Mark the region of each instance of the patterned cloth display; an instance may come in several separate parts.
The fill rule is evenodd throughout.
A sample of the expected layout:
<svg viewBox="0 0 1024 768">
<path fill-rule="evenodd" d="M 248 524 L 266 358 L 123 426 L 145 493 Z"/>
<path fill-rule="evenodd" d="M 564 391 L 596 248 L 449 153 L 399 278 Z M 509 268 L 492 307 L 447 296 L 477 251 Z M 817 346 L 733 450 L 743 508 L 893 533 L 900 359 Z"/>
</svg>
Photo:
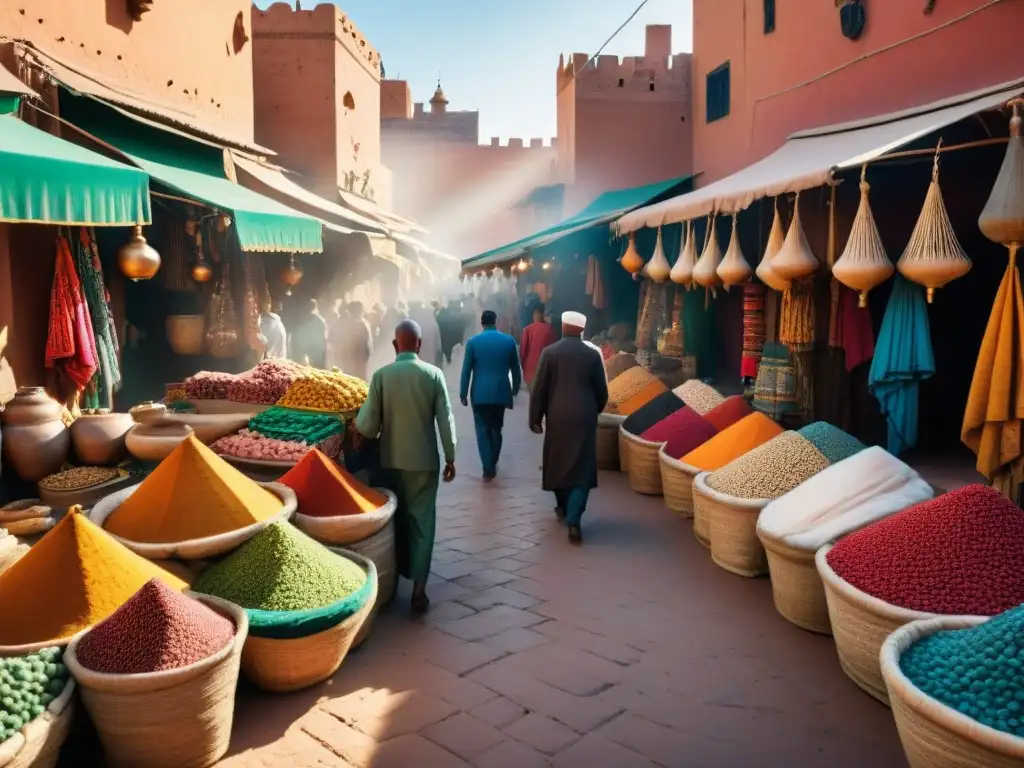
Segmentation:
<svg viewBox="0 0 1024 768">
<path fill-rule="evenodd" d="M 757 410 L 775 419 L 799 410 L 796 388 L 796 377 L 794 367 L 790 361 L 789 351 L 785 345 L 777 343 L 765 343 L 755 384 L 752 406 Z"/>
<path fill-rule="evenodd" d="M 743 307 L 743 340 L 740 372 L 742 377 L 755 377 L 765 341 L 765 290 L 763 285 L 749 283 L 744 286 Z"/>
</svg>

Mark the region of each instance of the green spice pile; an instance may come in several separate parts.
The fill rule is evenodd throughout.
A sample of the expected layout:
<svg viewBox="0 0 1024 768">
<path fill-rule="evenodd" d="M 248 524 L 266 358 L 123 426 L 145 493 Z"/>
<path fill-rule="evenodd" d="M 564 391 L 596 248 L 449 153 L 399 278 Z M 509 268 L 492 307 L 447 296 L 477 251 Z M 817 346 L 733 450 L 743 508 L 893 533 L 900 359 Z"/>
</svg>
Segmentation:
<svg viewBox="0 0 1024 768">
<path fill-rule="evenodd" d="M 900 658 L 901 671 L 924 693 L 984 725 L 1024 738 L 1024 606 L 1019 606 L 975 627 L 966 629 L 941 631 L 920 640 L 905 651 Z"/>
<path fill-rule="evenodd" d="M 65 689 L 69 676 L 67 669 L 61 662 L 63 650 L 55 648 L 46 648 L 28 656 L 0 658 L 0 743 L 12 738 L 23 726 L 43 714 L 46 708 Z"/>
<path fill-rule="evenodd" d="M 864 450 L 866 446 L 852 436 L 825 421 L 817 421 L 800 429 L 799 433 L 820 451 L 828 460 L 832 464 L 837 463 Z"/>
<path fill-rule="evenodd" d="M 196 591 L 220 597 L 245 608 L 274 611 L 298 611 L 324 607 L 340 601 L 362 587 L 366 581 L 366 573 L 353 562 L 332 552 L 288 523 L 277 522 L 268 526 L 222 561 L 203 572 L 192 588 Z"/>
<path fill-rule="evenodd" d="M 308 445 L 316 445 L 334 435 L 343 433 L 345 423 L 336 416 L 330 414 L 307 412 L 279 407 L 274 407 L 250 418 L 249 429 L 269 439 L 304 443 Z"/>
<path fill-rule="evenodd" d="M 787 493 L 814 475 L 830 466 L 828 459 L 810 442 L 795 431 L 786 431 L 741 456 L 708 476 L 707 483 L 712 489 L 721 493 L 745 499 L 775 499 Z"/>
</svg>

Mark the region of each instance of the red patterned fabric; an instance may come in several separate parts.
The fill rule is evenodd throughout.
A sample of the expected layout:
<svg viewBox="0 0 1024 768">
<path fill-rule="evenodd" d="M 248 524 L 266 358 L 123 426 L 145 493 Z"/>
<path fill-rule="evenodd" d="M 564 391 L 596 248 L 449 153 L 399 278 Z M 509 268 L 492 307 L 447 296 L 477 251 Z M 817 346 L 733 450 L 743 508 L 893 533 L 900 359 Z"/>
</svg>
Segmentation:
<svg viewBox="0 0 1024 768">
<path fill-rule="evenodd" d="M 63 236 L 58 236 L 56 246 L 57 251 L 50 303 L 49 329 L 46 352 L 46 365 L 50 368 L 62 366 L 79 391 L 84 390 L 97 369 L 97 357 L 94 334 L 83 290 L 76 271 L 68 242 Z"/>
</svg>

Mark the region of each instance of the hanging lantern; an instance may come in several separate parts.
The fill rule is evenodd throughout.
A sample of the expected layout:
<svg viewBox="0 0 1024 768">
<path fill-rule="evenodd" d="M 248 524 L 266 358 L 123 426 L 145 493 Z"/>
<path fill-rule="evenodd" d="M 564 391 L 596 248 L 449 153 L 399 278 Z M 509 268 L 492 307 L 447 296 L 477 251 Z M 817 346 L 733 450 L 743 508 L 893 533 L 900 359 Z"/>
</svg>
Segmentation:
<svg viewBox="0 0 1024 768">
<path fill-rule="evenodd" d="M 301 266 L 295 260 L 294 254 L 291 254 L 289 264 L 281 273 L 281 278 L 282 282 L 287 288 L 285 293 L 288 297 L 292 295 L 292 288 L 300 282 L 304 274 Z"/>
<path fill-rule="evenodd" d="M 718 285 L 720 280 L 717 274 L 717 270 L 722 258 L 715 228 L 715 215 L 708 215 L 708 227 L 705 247 L 693 270 L 693 280 L 699 285 L 706 288 L 712 288 Z"/>
<path fill-rule="evenodd" d="M 1022 120 L 1019 110 L 1019 103 L 1015 103 L 1013 116 L 1010 121 L 1010 137 L 1005 156 L 988 201 L 985 206 L 979 219 L 979 227 L 988 239 L 1006 245 L 1013 243 L 1024 244 L 1024 138 L 1022 128 Z"/>
<path fill-rule="evenodd" d="M 819 264 L 817 259 L 811 250 L 802 226 L 799 213 L 799 193 L 797 193 L 794 205 L 794 213 L 792 222 L 781 249 L 775 257 L 771 259 L 770 265 L 773 272 L 784 280 L 795 280 L 812 275 L 817 271 Z"/>
<path fill-rule="evenodd" d="M 904 277 L 926 287 L 927 302 L 932 304 L 935 289 L 940 288 L 970 271 L 972 263 L 959 243 L 948 216 L 939 184 L 939 149 L 942 143 L 940 138 L 933 163 L 932 177 L 920 215 L 907 246 L 896 267 Z"/>
<path fill-rule="evenodd" d="M 223 234 L 231 225 L 232 221 L 230 217 L 222 213 L 217 215 L 216 220 L 216 232 Z"/>
<path fill-rule="evenodd" d="M 631 232 L 629 235 L 629 241 L 627 249 L 620 260 L 621 266 L 627 271 L 634 275 L 640 272 L 644 266 L 644 261 L 636 249 L 635 240 L 635 233 Z"/>
<path fill-rule="evenodd" d="M 867 307 L 867 295 L 869 291 L 891 277 L 895 268 L 886 253 L 872 213 L 869 201 L 870 186 L 866 181 L 866 166 L 863 166 L 861 172 L 859 207 L 845 249 L 833 266 L 832 273 L 837 281 L 859 293 L 859 307 Z"/>
<path fill-rule="evenodd" d="M 210 266 L 201 257 L 193 266 L 191 272 L 192 279 L 197 283 L 201 284 L 206 283 L 212 278 L 213 272 Z"/>
<path fill-rule="evenodd" d="M 726 254 L 716 270 L 718 276 L 726 288 L 748 281 L 752 274 L 752 269 L 742 253 L 738 232 L 738 214 L 732 214 L 732 229 L 730 241 Z"/>
<path fill-rule="evenodd" d="M 773 220 L 764 254 L 756 270 L 757 277 L 767 286 L 778 292 L 784 292 L 790 289 L 791 281 L 783 278 L 777 274 L 770 264 L 781 250 L 784 243 L 784 229 L 778 209 L 777 198 L 773 204 L 774 211 Z"/>
<path fill-rule="evenodd" d="M 122 274 L 134 281 L 151 279 L 159 270 L 161 263 L 161 258 L 156 250 L 149 246 L 142 233 L 142 225 L 135 224 L 131 239 L 117 251 L 117 263 Z"/>
<path fill-rule="evenodd" d="M 663 249 L 662 234 L 661 227 L 659 227 L 657 233 L 656 244 L 652 257 L 646 266 L 646 275 L 652 280 L 657 283 L 663 283 L 668 279 L 671 269 Z"/>
<path fill-rule="evenodd" d="M 697 257 L 691 222 L 687 222 L 684 234 L 685 241 L 678 257 L 670 272 L 670 278 L 672 282 L 690 289 L 693 287 L 693 270 L 697 262 Z"/>
</svg>

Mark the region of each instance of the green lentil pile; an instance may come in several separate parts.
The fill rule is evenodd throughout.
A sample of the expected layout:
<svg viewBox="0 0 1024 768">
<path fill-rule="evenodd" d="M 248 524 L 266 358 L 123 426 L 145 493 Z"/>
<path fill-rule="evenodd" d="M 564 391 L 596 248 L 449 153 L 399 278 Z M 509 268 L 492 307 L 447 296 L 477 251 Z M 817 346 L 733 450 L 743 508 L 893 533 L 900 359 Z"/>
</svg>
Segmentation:
<svg viewBox="0 0 1024 768">
<path fill-rule="evenodd" d="M 46 708 L 65 689 L 69 676 L 67 669 L 62 663 L 62 650 L 55 647 L 43 649 L 33 654 L 20 657 L 0 658 L 0 743 L 12 738 L 25 725 L 43 714 Z"/>
<path fill-rule="evenodd" d="M 942 631 L 923 638 L 906 650 L 900 658 L 901 671 L 924 693 L 984 725 L 1017 736 L 1024 737 L 1024 606 L 1019 606 L 972 628 Z"/>
<path fill-rule="evenodd" d="M 746 453 L 708 476 L 707 483 L 712 489 L 721 493 L 744 499 L 775 499 L 787 493 L 814 475 L 830 466 L 830 462 L 812 443 L 795 431 L 787 431 Z"/>
<path fill-rule="evenodd" d="M 315 445 L 344 430 L 344 422 L 334 415 L 301 411 L 279 407 L 274 407 L 250 418 L 249 429 L 271 439 L 305 443 L 309 445 Z"/>
<path fill-rule="evenodd" d="M 220 597 L 247 609 L 275 611 L 299 611 L 324 607 L 340 601 L 362 587 L 366 581 L 366 573 L 353 562 L 332 552 L 287 522 L 275 522 L 265 528 L 223 560 L 204 571 L 192 586 L 195 591 Z"/>
<path fill-rule="evenodd" d="M 813 445 L 833 464 L 855 455 L 866 448 L 860 441 L 842 430 L 824 421 L 817 421 L 800 429 L 799 433 Z"/>
</svg>

